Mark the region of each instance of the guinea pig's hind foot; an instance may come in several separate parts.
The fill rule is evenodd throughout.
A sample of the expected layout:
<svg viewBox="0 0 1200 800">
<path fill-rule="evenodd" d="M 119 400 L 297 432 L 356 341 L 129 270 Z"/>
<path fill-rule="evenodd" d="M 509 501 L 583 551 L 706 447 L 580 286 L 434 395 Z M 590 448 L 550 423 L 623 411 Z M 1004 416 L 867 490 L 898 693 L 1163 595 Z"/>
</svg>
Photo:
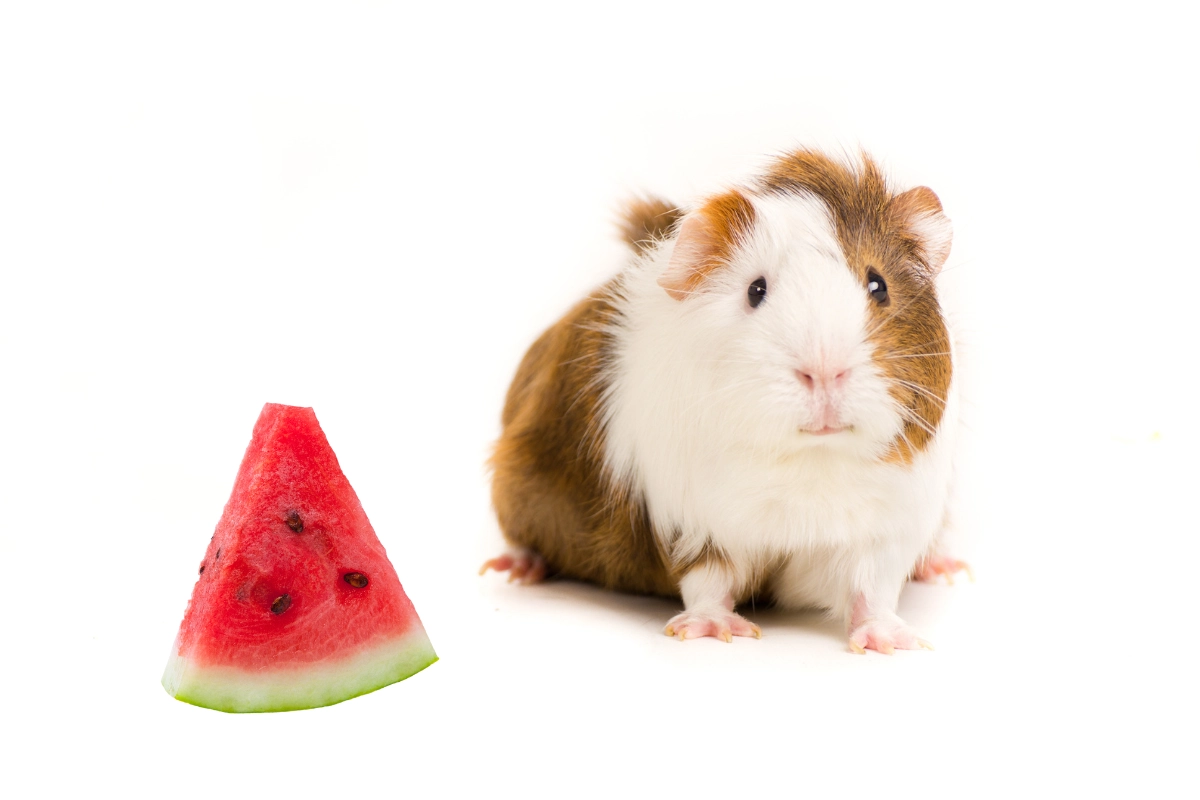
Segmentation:
<svg viewBox="0 0 1200 800">
<path fill-rule="evenodd" d="M 486 561 L 480 569 L 479 574 L 484 575 L 489 569 L 499 572 L 508 572 L 508 583 L 516 581 L 525 585 L 537 583 L 543 580 L 546 575 L 546 565 L 544 560 L 537 552 L 524 548 L 515 548 L 497 557 Z"/>
<path fill-rule="evenodd" d="M 944 576 L 948 585 L 954 585 L 953 575 L 961 571 L 965 572 L 971 583 L 975 580 L 972 570 L 966 562 L 958 560 L 940 553 L 934 553 L 924 559 L 917 565 L 910 579 L 928 583 L 936 583 L 940 576 Z"/>
<path fill-rule="evenodd" d="M 712 636 L 731 644 L 733 636 L 752 636 L 760 639 L 762 635 L 760 627 L 737 614 L 723 609 L 715 609 L 711 611 L 686 611 L 677 615 L 670 620 L 664 630 L 665 635 L 683 640 Z"/>
</svg>

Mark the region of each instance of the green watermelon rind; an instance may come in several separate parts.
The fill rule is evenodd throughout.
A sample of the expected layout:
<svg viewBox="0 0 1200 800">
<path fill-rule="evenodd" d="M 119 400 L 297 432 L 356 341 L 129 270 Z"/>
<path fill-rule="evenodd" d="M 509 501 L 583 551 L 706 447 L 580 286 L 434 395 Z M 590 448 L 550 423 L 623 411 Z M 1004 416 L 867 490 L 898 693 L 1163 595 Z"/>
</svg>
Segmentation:
<svg viewBox="0 0 1200 800">
<path fill-rule="evenodd" d="M 180 701 L 197 706 L 232 713 L 282 712 L 333 705 L 401 681 L 423 670 L 438 659 L 424 630 L 418 629 L 337 662 L 294 666 L 280 669 L 255 672 L 223 666 L 199 666 L 179 652 L 178 642 L 174 647 L 162 680 L 165 690 Z"/>
</svg>

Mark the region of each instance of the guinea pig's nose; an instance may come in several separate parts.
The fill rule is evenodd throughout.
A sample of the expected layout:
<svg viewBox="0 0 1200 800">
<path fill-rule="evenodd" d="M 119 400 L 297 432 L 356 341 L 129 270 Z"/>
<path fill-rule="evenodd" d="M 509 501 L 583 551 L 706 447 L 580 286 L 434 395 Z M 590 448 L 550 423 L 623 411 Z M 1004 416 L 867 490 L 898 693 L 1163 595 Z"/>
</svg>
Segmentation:
<svg viewBox="0 0 1200 800">
<path fill-rule="evenodd" d="M 795 370 L 795 374 L 802 384 L 811 391 L 818 389 L 828 391 L 835 388 L 839 388 L 843 385 L 850 371 L 849 368 L 834 367 L 817 369 L 811 368 L 801 368 Z"/>
</svg>

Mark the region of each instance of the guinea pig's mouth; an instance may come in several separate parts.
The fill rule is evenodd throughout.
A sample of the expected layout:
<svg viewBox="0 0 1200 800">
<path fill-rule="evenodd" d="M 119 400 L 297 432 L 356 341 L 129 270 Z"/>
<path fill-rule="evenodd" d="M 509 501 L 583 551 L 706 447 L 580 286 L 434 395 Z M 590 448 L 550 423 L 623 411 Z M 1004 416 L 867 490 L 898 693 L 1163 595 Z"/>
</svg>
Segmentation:
<svg viewBox="0 0 1200 800">
<path fill-rule="evenodd" d="M 803 434 L 809 434 L 815 436 L 825 436 L 845 432 L 853 432 L 853 426 L 835 427 L 826 426 L 819 429 L 812 429 L 800 428 L 799 432 Z"/>
</svg>

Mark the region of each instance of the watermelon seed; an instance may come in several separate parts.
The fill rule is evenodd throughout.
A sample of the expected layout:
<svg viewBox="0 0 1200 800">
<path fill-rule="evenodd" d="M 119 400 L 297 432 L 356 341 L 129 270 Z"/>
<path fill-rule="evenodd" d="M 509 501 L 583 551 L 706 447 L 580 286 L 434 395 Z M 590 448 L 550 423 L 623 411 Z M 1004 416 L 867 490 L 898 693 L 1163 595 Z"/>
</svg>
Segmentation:
<svg viewBox="0 0 1200 800">
<path fill-rule="evenodd" d="M 297 511 L 291 509 L 286 518 L 286 522 L 289 528 L 294 532 L 299 533 L 303 531 L 304 527 L 303 522 Z"/>
<path fill-rule="evenodd" d="M 352 572 L 344 575 L 343 578 L 348 584 L 355 588 L 365 588 L 368 584 L 368 580 L 366 576 L 358 572 Z"/>
<path fill-rule="evenodd" d="M 221 548 L 218 548 L 215 555 L 215 559 L 213 560 L 219 560 L 221 553 Z"/>
<path fill-rule="evenodd" d="M 199 568 L 199 574 L 202 575 L 205 569 L 205 564 L 202 563 Z"/>
<path fill-rule="evenodd" d="M 275 599 L 270 608 L 271 612 L 278 615 L 283 613 L 291 606 L 291 600 L 289 594 L 284 594 Z"/>
</svg>

